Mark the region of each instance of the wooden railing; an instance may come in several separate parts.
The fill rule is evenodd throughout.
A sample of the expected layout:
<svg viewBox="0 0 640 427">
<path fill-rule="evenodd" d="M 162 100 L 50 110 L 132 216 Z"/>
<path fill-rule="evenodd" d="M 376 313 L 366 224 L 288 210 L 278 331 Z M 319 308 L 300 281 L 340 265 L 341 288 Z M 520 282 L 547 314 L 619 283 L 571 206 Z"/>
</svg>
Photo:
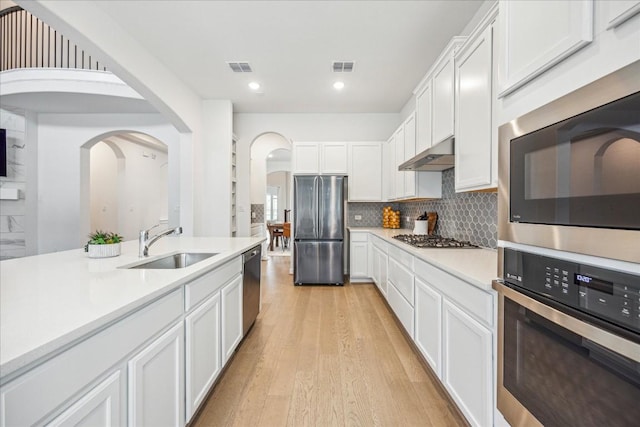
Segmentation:
<svg viewBox="0 0 640 427">
<path fill-rule="evenodd" d="M 106 67 L 100 65 L 98 61 L 61 34 L 36 17 L 18 6 L 14 6 L 0 11 L 0 71 L 21 68 L 43 68 L 48 67 L 99 70 L 106 71 Z"/>
</svg>

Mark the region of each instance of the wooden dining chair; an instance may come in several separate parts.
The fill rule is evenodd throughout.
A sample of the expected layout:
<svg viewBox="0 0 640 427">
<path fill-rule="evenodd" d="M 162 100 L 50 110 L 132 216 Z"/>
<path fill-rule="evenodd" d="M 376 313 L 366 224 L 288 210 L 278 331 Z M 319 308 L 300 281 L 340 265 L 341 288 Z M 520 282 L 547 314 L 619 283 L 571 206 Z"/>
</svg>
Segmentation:
<svg viewBox="0 0 640 427">
<path fill-rule="evenodd" d="M 282 250 L 284 251 L 285 247 L 288 248 L 289 246 L 290 239 L 291 235 L 291 223 L 286 221 L 283 225 L 283 236 L 282 234 L 283 239 L 283 243 Z"/>
</svg>

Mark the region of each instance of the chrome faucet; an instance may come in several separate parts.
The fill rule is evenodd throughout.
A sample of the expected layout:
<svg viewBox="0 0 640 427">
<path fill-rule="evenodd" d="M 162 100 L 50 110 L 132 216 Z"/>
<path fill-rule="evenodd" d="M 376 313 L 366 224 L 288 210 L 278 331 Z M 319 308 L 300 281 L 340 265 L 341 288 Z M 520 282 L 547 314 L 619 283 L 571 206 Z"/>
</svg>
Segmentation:
<svg viewBox="0 0 640 427">
<path fill-rule="evenodd" d="M 141 230 L 139 234 L 139 257 L 147 257 L 148 253 L 149 247 L 162 237 L 167 235 L 174 234 L 178 235 L 182 233 L 182 227 L 179 226 L 175 228 L 166 230 L 158 233 L 151 237 L 149 237 L 149 232 L 161 224 L 158 224 L 146 230 Z"/>
</svg>

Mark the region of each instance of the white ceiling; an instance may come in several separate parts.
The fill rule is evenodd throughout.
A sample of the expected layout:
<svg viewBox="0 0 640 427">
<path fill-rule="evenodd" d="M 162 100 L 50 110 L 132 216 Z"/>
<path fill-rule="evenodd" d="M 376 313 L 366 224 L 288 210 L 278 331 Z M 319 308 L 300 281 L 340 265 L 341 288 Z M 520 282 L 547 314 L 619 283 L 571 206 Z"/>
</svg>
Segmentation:
<svg viewBox="0 0 640 427">
<path fill-rule="evenodd" d="M 481 5 L 482 0 L 377 1 L 181 1 L 118 0 L 97 2 L 104 11 L 204 99 L 231 99 L 236 112 L 268 113 L 281 112 L 344 112 L 375 113 L 398 112 L 412 95 L 412 91 L 453 35 L 459 35 Z M 354 73 L 332 73 L 331 63 L 335 60 L 355 60 Z M 233 73 L 224 61 L 249 61 L 254 73 Z M 246 85 L 251 81 L 258 81 L 262 86 L 262 94 L 253 93 Z M 337 92 L 331 86 L 338 78 L 347 84 L 343 91 Z"/>
</svg>

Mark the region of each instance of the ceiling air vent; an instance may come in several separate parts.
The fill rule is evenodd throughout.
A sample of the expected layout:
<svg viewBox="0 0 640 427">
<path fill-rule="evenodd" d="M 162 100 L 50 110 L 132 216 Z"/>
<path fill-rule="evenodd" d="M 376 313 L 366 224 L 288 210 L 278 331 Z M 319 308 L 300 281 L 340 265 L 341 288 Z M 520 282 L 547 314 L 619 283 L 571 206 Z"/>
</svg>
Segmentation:
<svg viewBox="0 0 640 427">
<path fill-rule="evenodd" d="M 354 61 L 333 61 L 332 66 L 333 72 L 352 72 L 354 67 Z"/>
<path fill-rule="evenodd" d="M 227 61 L 228 66 L 229 65 L 233 72 L 240 73 L 252 72 L 253 71 L 249 63 L 247 62 L 235 62 Z"/>
</svg>

